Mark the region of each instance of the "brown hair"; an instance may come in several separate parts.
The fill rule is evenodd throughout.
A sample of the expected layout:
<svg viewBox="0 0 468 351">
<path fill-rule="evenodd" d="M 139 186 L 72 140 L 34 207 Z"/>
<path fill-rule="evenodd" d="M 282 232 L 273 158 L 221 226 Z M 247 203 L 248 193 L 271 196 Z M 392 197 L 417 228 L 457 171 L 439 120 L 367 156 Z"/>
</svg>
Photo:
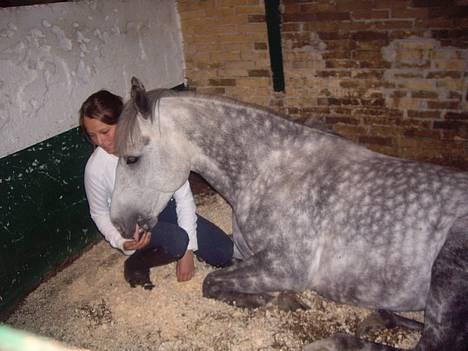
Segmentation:
<svg viewBox="0 0 468 351">
<path fill-rule="evenodd" d="M 89 96 L 83 103 L 79 112 L 79 124 L 81 129 L 88 141 L 91 141 L 84 126 L 84 117 L 100 120 L 99 121 L 109 125 L 116 125 L 123 108 L 123 102 L 121 97 L 111 93 L 106 90 L 101 90 Z"/>
</svg>

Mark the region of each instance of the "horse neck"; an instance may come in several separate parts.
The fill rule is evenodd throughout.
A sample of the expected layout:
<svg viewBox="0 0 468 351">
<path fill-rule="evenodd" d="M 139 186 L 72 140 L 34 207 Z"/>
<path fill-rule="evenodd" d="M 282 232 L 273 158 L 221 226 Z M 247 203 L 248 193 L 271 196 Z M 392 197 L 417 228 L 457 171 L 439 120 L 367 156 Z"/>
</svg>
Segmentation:
<svg viewBox="0 0 468 351">
<path fill-rule="evenodd" d="M 196 100 L 193 104 L 187 107 L 188 117 L 184 117 L 179 127 L 183 129 L 192 150 L 196 150 L 192 158 L 192 170 L 200 174 L 219 192 L 229 201 L 234 202 L 244 183 L 252 181 L 262 172 L 262 165 L 268 156 L 285 149 L 286 144 L 296 142 L 304 129 L 297 125 L 265 111 L 246 106 L 209 100 L 200 101 Z"/>
</svg>

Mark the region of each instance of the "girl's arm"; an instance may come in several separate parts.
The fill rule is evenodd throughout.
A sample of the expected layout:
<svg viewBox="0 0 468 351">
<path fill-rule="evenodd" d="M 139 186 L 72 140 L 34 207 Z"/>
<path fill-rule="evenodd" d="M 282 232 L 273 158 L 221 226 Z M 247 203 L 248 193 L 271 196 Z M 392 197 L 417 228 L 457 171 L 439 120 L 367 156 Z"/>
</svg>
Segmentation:
<svg viewBox="0 0 468 351">
<path fill-rule="evenodd" d="M 177 190 L 174 194 L 174 198 L 176 202 L 176 209 L 177 215 L 178 225 L 186 231 L 188 235 L 189 239 L 187 250 L 196 251 L 198 250 L 197 233 L 197 221 L 196 208 L 193 196 L 188 180 L 187 180 L 182 187 Z"/>
<path fill-rule="evenodd" d="M 97 179 L 101 179 L 95 176 L 91 176 L 89 172 L 85 171 L 85 188 L 90 210 L 90 214 L 98 229 L 105 238 L 110 244 L 111 246 L 120 250 L 127 255 L 133 254 L 135 250 L 124 250 L 124 244 L 127 240 L 123 238 L 117 229 L 115 228 L 110 219 L 110 207 L 109 198 L 110 196 L 104 185 Z"/>
<path fill-rule="evenodd" d="M 183 186 L 174 193 L 174 198 L 176 202 L 176 209 L 178 221 L 178 225 L 187 232 L 189 239 L 187 250 L 184 256 L 177 262 L 176 270 L 177 281 L 188 281 L 193 277 L 195 269 L 194 265 L 193 252 L 198 250 L 197 233 L 196 234 L 197 226 L 197 221 L 196 208 L 192 192 L 188 180 Z"/>
</svg>

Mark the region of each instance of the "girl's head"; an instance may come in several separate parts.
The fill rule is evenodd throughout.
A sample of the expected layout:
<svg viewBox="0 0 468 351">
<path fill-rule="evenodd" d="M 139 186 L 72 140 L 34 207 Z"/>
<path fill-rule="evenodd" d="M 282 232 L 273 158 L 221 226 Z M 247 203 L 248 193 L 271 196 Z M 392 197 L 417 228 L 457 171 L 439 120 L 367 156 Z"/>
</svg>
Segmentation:
<svg viewBox="0 0 468 351">
<path fill-rule="evenodd" d="M 80 109 L 79 124 L 89 142 L 95 145 L 103 148 L 107 153 L 114 153 L 114 141 L 115 131 L 119 116 L 122 111 L 123 105 L 122 98 L 105 90 L 101 90 L 88 97 L 82 105 Z"/>
</svg>

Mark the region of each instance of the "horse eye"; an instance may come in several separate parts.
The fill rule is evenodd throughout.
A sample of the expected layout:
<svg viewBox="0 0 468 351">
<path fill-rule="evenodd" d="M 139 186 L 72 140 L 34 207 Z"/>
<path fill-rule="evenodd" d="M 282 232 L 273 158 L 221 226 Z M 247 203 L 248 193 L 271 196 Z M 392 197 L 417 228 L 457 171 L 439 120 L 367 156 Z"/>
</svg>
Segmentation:
<svg viewBox="0 0 468 351">
<path fill-rule="evenodd" d="M 139 157 L 133 156 L 128 156 L 126 159 L 126 164 L 128 165 L 136 163 L 138 161 Z"/>
</svg>

